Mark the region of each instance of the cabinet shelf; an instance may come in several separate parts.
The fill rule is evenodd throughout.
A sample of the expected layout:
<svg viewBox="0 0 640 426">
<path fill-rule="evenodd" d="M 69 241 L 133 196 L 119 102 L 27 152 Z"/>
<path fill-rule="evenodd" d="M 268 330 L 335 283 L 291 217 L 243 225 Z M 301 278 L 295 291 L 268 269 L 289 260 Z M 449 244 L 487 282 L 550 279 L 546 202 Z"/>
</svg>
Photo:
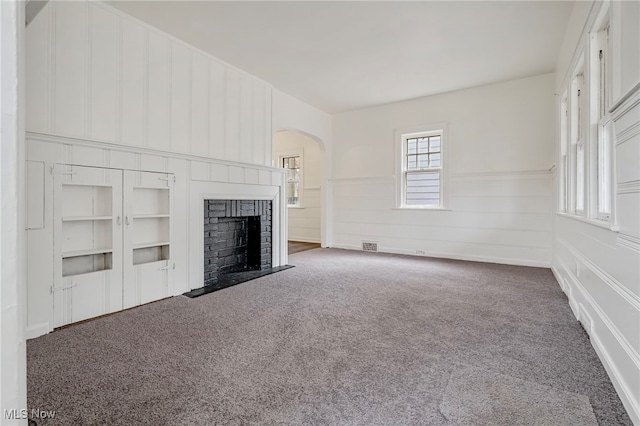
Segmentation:
<svg viewBox="0 0 640 426">
<path fill-rule="evenodd" d="M 143 219 L 162 218 L 168 218 L 171 216 L 168 214 L 135 214 L 137 215 L 133 215 L 133 219 Z"/>
<path fill-rule="evenodd" d="M 103 254 L 112 253 L 114 250 L 107 248 L 93 248 L 91 249 L 77 250 L 65 252 L 62 253 L 62 259 L 67 258 L 83 256 L 90 255 L 99 254 Z"/>
<path fill-rule="evenodd" d="M 64 222 L 85 221 L 100 221 L 111 220 L 114 218 L 111 216 L 69 216 L 67 217 L 63 217 L 62 220 Z"/>
<path fill-rule="evenodd" d="M 152 247 L 163 246 L 168 246 L 170 242 L 166 241 L 161 241 L 159 242 L 148 242 L 135 244 L 133 245 L 133 249 L 140 249 Z"/>
</svg>

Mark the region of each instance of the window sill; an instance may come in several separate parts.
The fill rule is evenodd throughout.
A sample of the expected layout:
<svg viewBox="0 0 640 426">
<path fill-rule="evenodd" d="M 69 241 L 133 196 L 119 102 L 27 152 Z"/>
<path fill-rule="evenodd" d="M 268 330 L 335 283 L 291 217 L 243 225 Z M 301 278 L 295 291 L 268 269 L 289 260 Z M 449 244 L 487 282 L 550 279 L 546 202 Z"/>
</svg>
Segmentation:
<svg viewBox="0 0 640 426">
<path fill-rule="evenodd" d="M 453 210 L 449 208 L 439 207 L 417 207 L 413 206 L 409 207 L 410 206 L 406 207 L 396 207 L 391 209 L 394 210 L 408 210 L 429 211 L 451 211 Z"/>
<path fill-rule="evenodd" d="M 605 221 L 578 216 L 573 214 L 560 212 L 556 212 L 556 215 L 562 217 L 574 220 L 605 229 L 614 232 L 619 232 L 619 227 L 610 223 Z"/>
</svg>

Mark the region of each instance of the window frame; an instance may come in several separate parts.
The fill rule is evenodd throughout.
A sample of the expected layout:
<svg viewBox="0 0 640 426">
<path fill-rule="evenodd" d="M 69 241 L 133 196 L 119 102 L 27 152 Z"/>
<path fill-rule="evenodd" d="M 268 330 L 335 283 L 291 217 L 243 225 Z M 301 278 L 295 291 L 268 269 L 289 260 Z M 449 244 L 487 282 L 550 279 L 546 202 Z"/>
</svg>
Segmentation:
<svg viewBox="0 0 640 426">
<path fill-rule="evenodd" d="M 587 109 L 584 100 L 587 94 L 585 91 L 585 77 L 584 56 L 582 56 L 578 62 L 570 81 L 569 102 L 569 153 L 570 157 L 569 162 L 569 187 L 570 191 L 569 198 L 570 203 L 568 211 L 572 214 L 583 217 L 587 217 L 588 203 L 589 203 L 588 178 L 587 168 L 588 164 L 589 154 L 586 141 L 587 137 L 585 130 L 585 113 Z M 580 165 L 580 158 L 582 161 Z"/>
<path fill-rule="evenodd" d="M 416 126 L 400 129 L 396 129 L 396 208 L 409 210 L 413 209 L 418 210 L 449 210 L 448 207 L 448 150 L 450 149 L 449 126 L 448 122 L 441 122 L 426 125 Z M 412 205 L 406 204 L 406 183 L 407 175 L 418 170 L 412 171 L 407 169 L 407 140 L 418 137 L 426 137 L 440 135 L 440 166 L 436 168 L 428 168 L 423 171 L 436 170 L 440 173 L 439 200 L 439 205 Z"/>
<path fill-rule="evenodd" d="M 569 164 L 570 156 L 570 138 L 569 131 L 570 127 L 568 90 L 565 90 L 560 101 L 560 141 L 559 164 L 559 173 L 558 206 L 558 211 L 562 213 L 568 213 L 570 204 L 570 170 Z"/>
<path fill-rule="evenodd" d="M 278 168 L 282 169 L 286 171 L 288 169 L 284 168 L 283 161 L 285 158 L 298 157 L 300 158 L 300 168 L 298 184 L 298 204 L 288 204 L 288 196 L 286 186 L 288 182 L 286 179 L 286 173 L 285 176 L 285 192 L 286 208 L 303 208 L 304 180 L 304 157 L 302 151 L 292 151 L 288 152 L 278 153 Z"/>
<path fill-rule="evenodd" d="M 589 132 L 591 156 L 589 169 L 592 176 L 590 187 L 591 196 L 590 217 L 609 224 L 613 223 L 615 199 L 614 192 L 614 164 L 613 160 L 614 152 L 613 129 L 610 112 L 612 87 L 611 75 L 612 63 L 612 51 L 610 31 L 610 3 L 605 1 L 589 33 L 590 73 L 590 111 Z"/>
</svg>

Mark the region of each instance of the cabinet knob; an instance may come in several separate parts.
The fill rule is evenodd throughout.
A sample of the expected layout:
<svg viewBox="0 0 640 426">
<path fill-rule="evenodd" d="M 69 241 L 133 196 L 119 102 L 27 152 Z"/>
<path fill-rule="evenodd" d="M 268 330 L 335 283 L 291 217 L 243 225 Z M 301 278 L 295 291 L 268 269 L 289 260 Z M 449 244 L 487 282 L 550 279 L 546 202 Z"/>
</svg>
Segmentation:
<svg viewBox="0 0 640 426">
<path fill-rule="evenodd" d="M 130 220 L 129 216 L 125 216 L 125 223 L 128 227 L 130 224 Z"/>
<path fill-rule="evenodd" d="M 117 218 L 117 225 L 120 226 L 122 222 L 121 220 L 121 216 L 118 215 Z"/>
</svg>

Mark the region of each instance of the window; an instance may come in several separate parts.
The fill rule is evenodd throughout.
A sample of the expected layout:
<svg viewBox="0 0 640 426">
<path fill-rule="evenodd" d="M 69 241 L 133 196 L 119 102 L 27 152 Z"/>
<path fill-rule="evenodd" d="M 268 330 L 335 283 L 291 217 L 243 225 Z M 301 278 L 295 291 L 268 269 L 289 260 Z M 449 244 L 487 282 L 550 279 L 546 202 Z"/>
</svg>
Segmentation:
<svg viewBox="0 0 640 426">
<path fill-rule="evenodd" d="M 584 114 L 583 101 L 583 80 L 584 78 L 582 70 L 573 77 L 571 85 L 571 143 L 573 194 L 573 212 L 577 214 L 583 215 L 585 208 L 585 191 L 586 187 L 585 166 L 585 145 L 583 125 Z"/>
<path fill-rule="evenodd" d="M 288 206 L 293 206 L 300 207 L 300 192 L 301 162 L 301 156 L 287 156 L 281 158 L 282 166 L 286 171 L 286 183 L 287 187 L 286 192 Z"/>
<path fill-rule="evenodd" d="M 400 207 L 435 208 L 444 207 L 443 196 L 443 165 L 444 161 L 443 150 L 445 143 L 445 134 L 444 126 L 438 128 L 432 126 L 422 131 L 413 131 L 400 134 L 399 141 L 401 147 L 399 163 L 400 196 L 399 203 Z"/>
<path fill-rule="evenodd" d="M 559 195 L 558 210 L 561 212 L 567 212 L 568 181 L 568 162 L 567 155 L 568 133 L 568 115 L 567 94 L 566 91 L 562 99 L 560 109 L 560 143 L 559 182 Z"/>
<path fill-rule="evenodd" d="M 607 121 L 604 125 L 599 125 L 598 144 L 598 159 L 597 163 L 598 167 L 598 218 L 606 220 L 611 219 L 612 205 L 611 195 L 612 189 L 612 169 L 611 154 L 612 146 L 611 142 L 612 136 L 612 129 L 611 122 Z"/>
<path fill-rule="evenodd" d="M 613 225 L 615 204 L 613 194 L 614 183 L 613 162 L 615 143 L 609 109 L 611 105 L 611 47 L 609 38 L 610 18 L 610 2 L 603 2 L 589 34 L 588 50 L 581 52 L 569 81 L 569 85 L 560 101 L 560 140 L 559 161 L 560 167 L 559 190 L 559 211 L 581 216 L 589 220 L 599 220 Z"/>
<path fill-rule="evenodd" d="M 591 131 L 592 143 L 591 147 L 595 156 L 592 169 L 595 174 L 597 187 L 593 198 L 596 204 L 593 208 L 595 218 L 603 220 L 611 219 L 612 202 L 611 198 L 612 186 L 612 165 L 611 161 L 613 148 L 611 142 L 612 137 L 610 115 L 608 111 L 610 103 L 609 76 L 610 51 L 609 44 L 609 25 L 608 10 L 604 9 L 604 15 L 599 19 L 590 37 L 591 47 L 591 60 L 590 64 L 591 80 Z"/>
</svg>

